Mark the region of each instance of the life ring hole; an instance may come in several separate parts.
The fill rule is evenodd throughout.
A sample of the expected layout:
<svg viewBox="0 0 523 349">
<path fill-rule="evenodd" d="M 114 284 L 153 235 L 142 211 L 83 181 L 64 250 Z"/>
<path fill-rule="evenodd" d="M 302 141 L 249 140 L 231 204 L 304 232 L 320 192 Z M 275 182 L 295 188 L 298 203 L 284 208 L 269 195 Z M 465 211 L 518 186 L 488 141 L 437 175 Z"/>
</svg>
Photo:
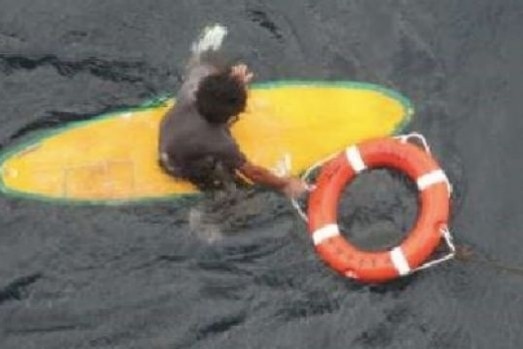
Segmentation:
<svg viewBox="0 0 523 349">
<path fill-rule="evenodd" d="M 379 168 L 362 172 L 343 190 L 338 207 L 338 224 L 343 235 L 359 249 L 369 251 L 380 251 L 389 249 L 399 245 L 414 225 L 417 217 L 419 200 L 416 184 L 405 174 L 397 170 L 386 168 Z"/>
</svg>

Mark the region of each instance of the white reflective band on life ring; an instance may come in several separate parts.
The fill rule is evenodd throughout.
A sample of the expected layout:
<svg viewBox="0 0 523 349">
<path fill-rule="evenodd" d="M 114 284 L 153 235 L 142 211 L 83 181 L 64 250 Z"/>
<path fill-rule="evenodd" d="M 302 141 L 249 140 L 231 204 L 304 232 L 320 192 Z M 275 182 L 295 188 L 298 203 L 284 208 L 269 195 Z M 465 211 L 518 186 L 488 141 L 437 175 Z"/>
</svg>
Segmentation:
<svg viewBox="0 0 523 349">
<path fill-rule="evenodd" d="M 352 146 L 346 149 L 346 156 L 348 160 L 349 163 L 353 169 L 355 173 L 358 173 L 366 169 L 366 166 L 361 156 L 359 149 L 355 146 Z"/>
<path fill-rule="evenodd" d="M 448 183 L 448 181 L 447 177 L 444 172 L 440 169 L 438 169 L 421 176 L 417 179 L 417 185 L 419 190 L 422 191 L 431 186 L 438 183 L 443 182 Z"/>
<path fill-rule="evenodd" d="M 399 275 L 404 276 L 402 275 L 407 275 L 410 271 L 411 269 L 405 256 L 403 252 L 400 247 L 395 247 L 395 248 L 391 250 L 390 254 L 392 262 Z"/>
<path fill-rule="evenodd" d="M 329 224 L 313 232 L 312 237 L 314 245 L 318 245 L 322 243 L 326 240 L 333 237 L 338 236 L 340 235 L 339 228 L 337 224 Z"/>
</svg>

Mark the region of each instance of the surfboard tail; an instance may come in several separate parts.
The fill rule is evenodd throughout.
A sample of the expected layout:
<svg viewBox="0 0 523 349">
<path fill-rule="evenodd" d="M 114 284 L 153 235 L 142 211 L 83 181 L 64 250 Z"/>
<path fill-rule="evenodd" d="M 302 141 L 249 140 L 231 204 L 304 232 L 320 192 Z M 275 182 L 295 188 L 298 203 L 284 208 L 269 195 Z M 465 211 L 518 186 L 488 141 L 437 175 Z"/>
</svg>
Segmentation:
<svg viewBox="0 0 523 349">
<path fill-rule="evenodd" d="M 220 24 L 214 24 L 205 27 L 195 42 L 193 42 L 191 49 L 193 55 L 198 56 L 205 52 L 210 51 L 215 51 L 219 50 L 227 33 L 227 28 Z"/>
</svg>

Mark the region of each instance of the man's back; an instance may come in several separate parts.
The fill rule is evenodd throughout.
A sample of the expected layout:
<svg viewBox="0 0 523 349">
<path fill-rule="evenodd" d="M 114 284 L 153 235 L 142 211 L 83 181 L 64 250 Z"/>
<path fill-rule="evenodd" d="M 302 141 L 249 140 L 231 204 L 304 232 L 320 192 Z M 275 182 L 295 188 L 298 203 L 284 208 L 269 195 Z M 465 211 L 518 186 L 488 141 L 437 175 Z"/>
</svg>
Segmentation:
<svg viewBox="0 0 523 349">
<path fill-rule="evenodd" d="M 176 105 L 164 116 L 160 126 L 159 150 L 161 164 L 168 172 L 176 176 L 189 179 L 201 176 L 205 174 L 194 172 L 210 171 L 212 167 L 219 163 L 225 169 L 232 174 L 236 168 L 241 166 L 245 159 L 230 134 L 227 124 L 210 123 L 200 114 L 196 105 L 195 91 L 198 87 L 199 82 L 214 71 L 212 66 L 204 65 L 198 65 L 189 71 L 188 78 L 178 93 Z"/>
</svg>

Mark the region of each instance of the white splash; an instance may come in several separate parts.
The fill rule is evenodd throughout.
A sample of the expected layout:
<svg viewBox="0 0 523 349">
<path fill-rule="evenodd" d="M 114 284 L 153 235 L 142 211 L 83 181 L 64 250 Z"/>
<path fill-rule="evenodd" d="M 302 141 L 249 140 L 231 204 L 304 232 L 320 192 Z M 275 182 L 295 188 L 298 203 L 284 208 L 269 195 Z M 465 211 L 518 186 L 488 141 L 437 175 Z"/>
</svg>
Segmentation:
<svg viewBox="0 0 523 349">
<path fill-rule="evenodd" d="M 292 168 L 292 158 L 290 153 L 285 153 L 282 158 L 278 161 L 277 162 L 275 166 L 271 169 L 274 174 L 280 177 L 282 177 L 289 176 L 291 172 Z"/>
<path fill-rule="evenodd" d="M 227 34 L 227 28 L 222 25 L 218 24 L 214 24 L 204 28 L 197 41 L 192 44 L 192 53 L 197 55 L 203 52 L 210 50 L 216 51 L 220 48 L 224 39 Z"/>
</svg>

